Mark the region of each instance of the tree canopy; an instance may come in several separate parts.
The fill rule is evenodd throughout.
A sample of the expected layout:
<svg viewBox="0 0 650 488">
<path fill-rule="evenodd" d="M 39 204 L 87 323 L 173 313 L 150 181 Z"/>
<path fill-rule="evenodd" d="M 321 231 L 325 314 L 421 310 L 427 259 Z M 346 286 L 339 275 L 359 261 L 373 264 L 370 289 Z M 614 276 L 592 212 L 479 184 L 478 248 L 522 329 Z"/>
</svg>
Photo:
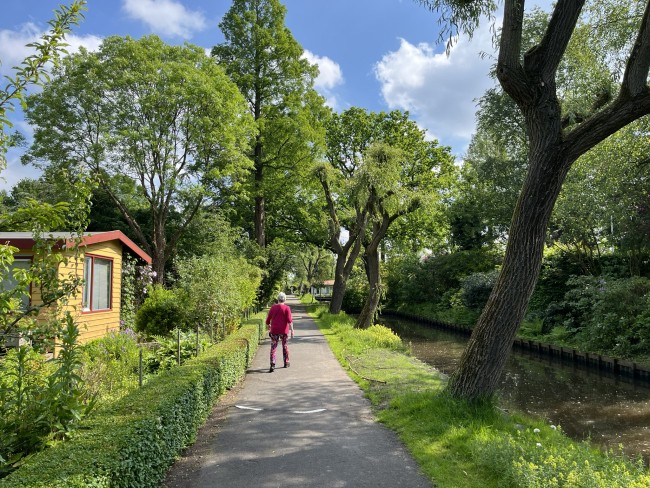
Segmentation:
<svg viewBox="0 0 650 488">
<path fill-rule="evenodd" d="M 221 68 L 201 48 L 194 46 L 168 46 L 154 35 L 137 40 L 113 36 L 104 40 L 98 52 L 82 51 L 66 58 L 41 93 L 28 97 L 26 119 L 35 127 L 34 142 L 22 161 L 45 167 L 52 166 L 70 175 L 86 173 L 92 175 L 118 208 L 143 247 L 152 257 L 158 281 L 163 281 L 165 263 L 174 255 L 178 241 L 200 208 L 217 196 L 222 188 L 232 187 L 249 163 L 244 155 L 250 140 L 252 125 L 243 97 Z M 147 233 L 131 207 L 113 185 L 116 177 L 127 177 L 137 182 L 137 190 L 147 203 L 151 231 Z M 168 235 L 171 212 L 177 215 L 176 227 Z"/>
</svg>

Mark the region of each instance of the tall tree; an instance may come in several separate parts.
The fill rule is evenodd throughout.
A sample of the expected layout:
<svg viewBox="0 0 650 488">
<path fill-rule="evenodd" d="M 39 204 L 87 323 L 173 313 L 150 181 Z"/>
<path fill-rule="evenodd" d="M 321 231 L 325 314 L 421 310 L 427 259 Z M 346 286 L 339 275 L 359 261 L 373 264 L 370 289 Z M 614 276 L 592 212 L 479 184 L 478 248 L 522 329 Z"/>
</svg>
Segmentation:
<svg viewBox="0 0 650 488">
<path fill-rule="evenodd" d="M 319 71 L 303 57 L 303 50 L 284 23 L 286 8 L 277 0 L 235 0 L 219 25 L 227 41 L 212 48 L 212 55 L 222 64 L 247 101 L 249 110 L 257 124 L 257 128 L 250 158 L 254 162 L 249 185 L 250 192 L 254 198 L 253 233 L 259 247 L 266 247 L 269 240 L 267 233 L 267 220 L 270 205 L 279 213 L 287 198 L 292 198 L 292 190 L 300 179 L 320 148 L 323 136 L 321 121 L 327 114 L 323 99 L 313 90 L 313 82 Z"/>
<path fill-rule="evenodd" d="M 438 147 L 435 141 L 426 141 L 424 132 L 404 113 L 398 111 L 375 113 L 352 107 L 341 114 L 334 114 L 327 127 L 327 164 L 319 166 L 317 173 L 322 185 L 330 218 L 330 236 L 328 247 L 337 256 L 333 294 L 329 311 L 336 314 L 340 310 L 347 280 L 362 248 L 371 289 L 366 312 L 359 326 L 367 326 L 374 315 L 379 297 L 379 249 L 391 225 L 399 218 L 412 212 L 434 198 L 435 182 L 454 165 L 447 149 Z M 342 228 L 348 231 L 347 240 L 341 241 Z"/>
<path fill-rule="evenodd" d="M 591 95 L 583 105 L 587 111 L 571 116 L 558 89 L 559 67 L 579 20 L 586 0 L 559 0 L 554 6 L 549 22 L 533 47 L 524 52 L 523 32 L 525 0 L 505 0 L 496 72 L 499 81 L 505 92 L 515 101 L 525 120 L 528 140 L 528 170 L 513 214 L 503 266 L 489 299 L 477 323 L 457 370 L 451 377 L 448 388 L 454 396 L 471 399 L 490 396 L 494 392 L 539 275 L 546 232 L 553 208 L 568 171 L 579 157 L 617 131 L 650 112 L 650 91 L 647 82 L 650 65 L 650 2 L 616 0 L 587 12 L 596 18 L 604 14 L 611 18 L 630 17 L 631 13 L 639 13 L 632 23 L 636 31 L 627 45 L 621 44 L 627 55 L 618 57 L 619 51 L 609 51 L 608 66 L 621 67 L 619 92 L 610 96 Z M 482 11 L 491 11 L 495 4 L 490 0 L 473 2 L 437 0 L 420 0 L 422 4 L 434 9 L 444 8 L 453 28 L 474 27 Z"/>
<path fill-rule="evenodd" d="M 249 164 L 244 154 L 251 136 L 252 124 L 242 96 L 220 67 L 197 46 L 169 46 L 153 35 L 139 40 L 119 37 L 106 38 L 97 53 L 82 51 L 66 58 L 42 92 L 29 98 L 26 114 L 28 121 L 35 126 L 34 142 L 22 162 L 58 167 L 73 175 L 87 172 L 93 176 L 119 209 L 143 247 L 152 257 L 157 282 L 163 282 L 165 264 L 174 255 L 178 241 L 202 205 L 209 201 L 213 190 L 221 184 L 228 184 Z M 152 232 L 147 234 L 129 206 L 112 184 L 116 175 L 136 180 L 141 197 L 147 201 Z M 168 237 L 167 228 L 172 212 L 178 215 L 177 225 Z"/>
<path fill-rule="evenodd" d="M 363 154 L 373 140 L 373 116 L 363 109 L 353 107 L 340 114 L 334 114 L 327 124 L 327 142 L 326 163 L 316 166 L 315 173 L 322 186 L 329 218 L 329 235 L 327 243 L 328 248 L 335 254 L 336 258 L 333 292 L 329 308 L 329 313 L 338 314 L 341 309 L 347 282 L 359 255 L 368 220 L 368 202 L 361 199 L 357 174 L 363 160 Z M 343 239 L 343 230 L 346 234 Z"/>
<path fill-rule="evenodd" d="M 426 210 L 434 214 L 434 206 L 439 203 L 448 172 L 453 165 L 453 158 L 445 148 L 439 148 L 436 141 L 426 141 L 424 131 L 419 130 L 414 123 L 405 118 L 398 124 L 401 130 L 396 131 L 397 138 L 389 133 L 384 135 L 386 141 L 391 141 L 392 145 L 382 142 L 373 143 L 366 152 L 360 174 L 367 197 L 369 213 L 369 223 L 363 243 L 364 251 L 363 256 L 369 288 L 369 293 L 355 324 L 356 328 L 366 328 L 371 325 L 382 297 L 382 287 L 380 269 L 380 247 L 394 222 L 419 210 Z"/>
</svg>

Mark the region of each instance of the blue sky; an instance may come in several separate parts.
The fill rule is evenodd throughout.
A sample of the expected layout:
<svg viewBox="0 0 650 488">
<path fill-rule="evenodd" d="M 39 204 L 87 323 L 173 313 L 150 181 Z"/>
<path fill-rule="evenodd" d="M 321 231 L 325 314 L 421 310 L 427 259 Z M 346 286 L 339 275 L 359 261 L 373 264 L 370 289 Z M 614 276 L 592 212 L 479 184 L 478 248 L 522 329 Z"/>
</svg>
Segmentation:
<svg viewBox="0 0 650 488">
<path fill-rule="evenodd" d="M 356 105 L 374 111 L 397 109 L 408 110 L 421 127 L 427 129 L 429 136 L 451 147 L 457 158 L 462 158 L 474 129 L 475 100 L 494 82 L 487 76 L 494 58 L 480 56 L 481 52 L 492 53 L 491 36 L 487 24 L 476 33 L 471 41 L 461 38 L 446 57 L 443 44 L 438 43 L 438 26 L 436 17 L 412 0 L 283 0 L 287 10 L 286 23 L 310 60 L 318 64 L 321 71 L 316 87 L 336 111 Z M 67 39 L 72 51 L 81 45 L 94 50 L 108 35 L 129 35 L 136 38 L 153 33 L 172 44 L 190 42 L 208 49 L 224 40 L 217 24 L 232 3 L 228 0 L 89 0 L 85 18 Z M 54 8 L 65 0 L 23 0 L 5 3 L 0 24 L 0 74 L 8 74 L 7 69 L 19 63 L 28 53 L 25 44 L 33 41 L 46 30 Z M 23 176 L 35 177 L 34 170 L 19 165 L 20 149 L 8 153 L 8 167 L 1 175 L 0 188 L 8 189 Z M 15 115 L 16 128 L 28 136 L 31 130 Z"/>
</svg>

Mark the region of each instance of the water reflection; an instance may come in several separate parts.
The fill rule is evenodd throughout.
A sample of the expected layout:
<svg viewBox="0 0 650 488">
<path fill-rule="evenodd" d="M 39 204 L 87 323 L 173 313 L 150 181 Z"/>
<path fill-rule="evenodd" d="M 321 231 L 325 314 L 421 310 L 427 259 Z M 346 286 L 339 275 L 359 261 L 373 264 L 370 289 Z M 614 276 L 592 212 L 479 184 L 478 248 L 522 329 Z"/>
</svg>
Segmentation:
<svg viewBox="0 0 650 488">
<path fill-rule="evenodd" d="M 591 436 L 592 441 L 603 447 L 617 449 L 620 444 L 627 454 L 641 454 L 647 461 L 650 456 L 650 385 L 590 369 L 569 362 L 529 353 L 515 353 L 511 356 L 501 380 L 499 395 L 501 404 L 505 408 L 521 411 L 547 419 L 551 423 L 558 425 L 571 437 L 580 440 Z M 384 323 L 395 331 L 405 342 L 410 342 L 413 355 L 448 375 L 456 368 L 468 336 L 447 331 L 431 328 L 410 321 L 385 319 Z"/>
</svg>

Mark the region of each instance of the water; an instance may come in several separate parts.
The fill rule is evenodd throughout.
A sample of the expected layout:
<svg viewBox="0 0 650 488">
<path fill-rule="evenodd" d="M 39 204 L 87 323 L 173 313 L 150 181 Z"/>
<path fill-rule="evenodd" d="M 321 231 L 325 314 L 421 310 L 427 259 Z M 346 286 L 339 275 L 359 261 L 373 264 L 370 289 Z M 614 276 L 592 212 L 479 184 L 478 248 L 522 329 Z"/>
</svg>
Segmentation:
<svg viewBox="0 0 650 488">
<path fill-rule="evenodd" d="M 555 425 L 560 425 L 565 433 L 575 440 L 589 438 L 600 447 L 618 450 L 620 444 L 628 455 L 642 455 L 646 460 L 650 460 L 650 385 L 585 367 L 574 363 L 527 352 L 521 353 L 516 351 L 511 355 L 500 382 L 499 395 L 500 403 L 503 408 L 520 411 L 543 418 Z M 385 319 L 384 323 L 395 331 L 406 343 L 410 342 L 413 355 L 447 374 L 451 374 L 458 364 L 468 336 L 430 327 L 404 320 Z"/>
</svg>

